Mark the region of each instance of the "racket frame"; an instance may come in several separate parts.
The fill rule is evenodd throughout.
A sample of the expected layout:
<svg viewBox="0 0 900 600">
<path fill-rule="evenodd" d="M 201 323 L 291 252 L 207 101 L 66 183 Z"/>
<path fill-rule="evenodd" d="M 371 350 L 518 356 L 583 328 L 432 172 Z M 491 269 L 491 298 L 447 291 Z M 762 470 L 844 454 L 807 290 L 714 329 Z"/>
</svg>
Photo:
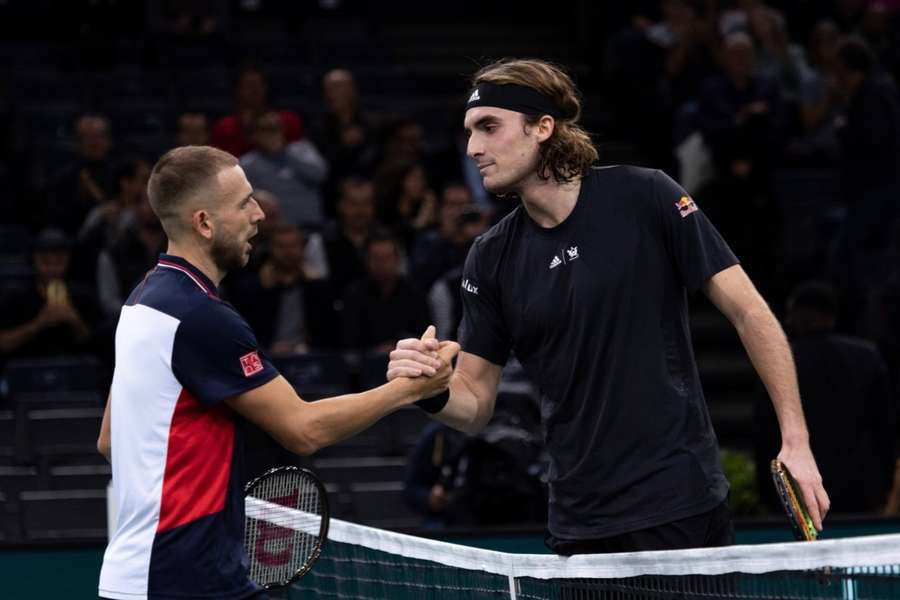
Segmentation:
<svg viewBox="0 0 900 600">
<path fill-rule="evenodd" d="M 778 459 L 773 459 L 770 468 L 775 487 L 792 528 L 794 536 L 798 541 L 816 541 L 818 533 L 813 524 L 798 487 L 788 468 Z"/>
<path fill-rule="evenodd" d="M 321 523 L 316 545 L 303 564 L 291 577 L 283 581 L 267 583 L 255 582 L 266 590 L 288 586 L 309 572 L 322 554 L 327 539 L 330 517 L 329 503 L 326 488 L 320 479 L 310 470 L 294 466 L 279 466 L 268 470 L 246 484 L 245 489 L 245 497 L 250 496 L 255 487 L 271 477 L 287 472 L 298 473 L 302 477 L 312 482 L 318 490 L 321 507 Z M 245 526 L 247 526 L 247 519 L 245 515 Z"/>
</svg>

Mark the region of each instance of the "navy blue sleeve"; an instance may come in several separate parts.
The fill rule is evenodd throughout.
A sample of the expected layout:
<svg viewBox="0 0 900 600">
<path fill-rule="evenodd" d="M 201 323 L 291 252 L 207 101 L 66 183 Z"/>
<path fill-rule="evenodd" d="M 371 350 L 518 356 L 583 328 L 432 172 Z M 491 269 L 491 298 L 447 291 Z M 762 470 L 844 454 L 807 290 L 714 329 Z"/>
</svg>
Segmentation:
<svg viewBox="0 0 900 600">
<path fill-rule="evenodd" d="M 458 336 L 462 351 L 477 355 L 495 364 L 502 366 L 507 362 L 511 349 L 511 342 L 505 322 L 502 316 L 500 300 L 495 288 L 496 278 L 485 275 L 481 267 L 481 245 L 477 239 L 468 253 L 463 270 L 461 293 L 463 313 Z"/>
<path fill-rule="evenodd" d="M 684 286 L 692 293 L 698 290 L 715 274 L 740 262 L 720 234 L 683 188 L 661 171 L 655 171 L 652 178 L 653 192 L 661 217 L 664 237 L 667 250 L 679 274 Z"/>
<path fill-rule="evenodd" d="M 181 322 L 176 333 L 172 358 L 172 370 L 179 382 L 201 403 L 210 406 L 269 382 L 279 374 L 266 356 L 260 350 L 255 335 L 247 323 L 231 305 L 223 302 L 205 303 L 189 313 Z"/>
</svg>

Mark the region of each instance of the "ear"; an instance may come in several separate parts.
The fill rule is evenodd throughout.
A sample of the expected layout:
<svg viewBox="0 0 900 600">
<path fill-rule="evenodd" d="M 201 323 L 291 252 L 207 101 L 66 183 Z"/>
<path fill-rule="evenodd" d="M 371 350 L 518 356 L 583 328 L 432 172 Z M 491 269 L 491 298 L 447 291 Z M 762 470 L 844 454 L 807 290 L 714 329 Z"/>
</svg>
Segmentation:
<svg viewBox="0 0 900 600">
<path fill-rule="evenodd" d="M 198 209 L 193 212 L 191 218 L 192 229 L 205 239 L 210 241 L 212 238 L 214 229 L 210 219 L 211 215 L 209 211 L 202 209 Z"/>
<path fill-rule="evenodd" d="M 552 134 L 555 129 L 555 119 L 549 115 L 543 115 L 534 127 L 535 134 L 539 143 L 546 141 Z"/>
</svg>

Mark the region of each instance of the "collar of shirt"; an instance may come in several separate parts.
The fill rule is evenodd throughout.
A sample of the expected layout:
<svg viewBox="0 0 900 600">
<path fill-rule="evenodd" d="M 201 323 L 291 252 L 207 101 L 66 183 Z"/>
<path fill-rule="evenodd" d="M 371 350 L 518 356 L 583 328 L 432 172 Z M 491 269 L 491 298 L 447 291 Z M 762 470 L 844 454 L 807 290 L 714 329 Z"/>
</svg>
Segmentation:
<svg viewBox="0 0 900 600">
<path fill-rule="evenodd" d="M 217 287 L 214 284 L 203 272 L 182 257 L 161 253 L 158 262 L 158 267 L 162 267 L 177 270 L 182 272 L 189 277 L 204 291 L 209 295 L 216 298 L 219 296 Z"/>
</svg>

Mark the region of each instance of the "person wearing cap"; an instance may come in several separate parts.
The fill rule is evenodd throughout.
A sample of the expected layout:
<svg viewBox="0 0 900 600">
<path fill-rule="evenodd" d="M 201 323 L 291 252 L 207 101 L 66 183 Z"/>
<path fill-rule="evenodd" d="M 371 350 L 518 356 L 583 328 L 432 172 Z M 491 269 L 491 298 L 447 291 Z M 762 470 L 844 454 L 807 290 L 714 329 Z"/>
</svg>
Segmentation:
<svg viewBox="0 0 900 600">
<path fill-rule="evenodd" d="M 691 345 L 688 323 L 688 294 L 701 290 L 733 323 L 772 400 L 782 430 L 779 457 L 796 476 L 817 528 L 830 505 L 809 445 L 790 349 L 781 327 L 721 236 L 686 192 L 661 171 L 625 166 L 594 168 L 598 156 L 587 133 L 578 124 L 582 106 L 572 80 L 561 69 L 544 61 L 511 59 L 490 64 L 475 74 L 463 125 L 469 136 L 467 154 L 476 162 L 486 189 L 494 194 L 519 196 L 521 204 L 474 243 L 465 263 L 461 285 L 464 312 L 458 336 L 461 349 L 448 394 L 423 405 L 438 420 L 472 434 L 483 428 L 492 415 L 502 368 L 512 351 L 539 387 L 549 464 L 549 547 L 559 554 L 635 551 L 726 545 L 734 541 L 726 500 L 728 492 Z M 387 377 L 414 376 L 433 363 L 437 342 L 406 338 L 392 351 Z"/>
<path fill-rule="evenodd" d="M 71 254 L 71 241 L 62 230 L 49 228 L 40 232 L 35 240 L 33 251 L 34 275 L 21 285 L 12 285 L 0 292 L 0 357 L 40 357 L 84 353 L 92 335 L 94 325 L 99 316 L 99 306 L 89 289 L 67 281 Z"/>
</svg>

